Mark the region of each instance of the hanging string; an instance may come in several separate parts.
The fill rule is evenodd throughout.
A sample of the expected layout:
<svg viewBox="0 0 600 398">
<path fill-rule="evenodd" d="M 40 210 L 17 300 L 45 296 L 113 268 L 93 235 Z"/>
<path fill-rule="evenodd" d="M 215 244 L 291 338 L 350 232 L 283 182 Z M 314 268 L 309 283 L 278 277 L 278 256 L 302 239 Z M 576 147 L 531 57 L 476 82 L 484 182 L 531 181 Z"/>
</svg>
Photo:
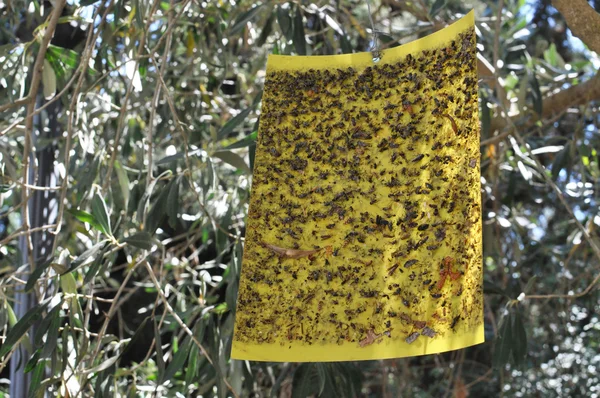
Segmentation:
<svg viewBox="0 0 600 398">
<path fill-rule="evenodd" d="M 369 18 L 371 24 L 373 39 L 372 37 L 373 43 L 373 45 L 371 51 L 373 58 L 373 62 L 377 63 L 381 58 L 381 53 L 379 48 L 378 37 L 378 33 L 375 29 L 374 23 L 371 11 L 371 7 L 370 0 L 366 0 Z"/>
</svg>

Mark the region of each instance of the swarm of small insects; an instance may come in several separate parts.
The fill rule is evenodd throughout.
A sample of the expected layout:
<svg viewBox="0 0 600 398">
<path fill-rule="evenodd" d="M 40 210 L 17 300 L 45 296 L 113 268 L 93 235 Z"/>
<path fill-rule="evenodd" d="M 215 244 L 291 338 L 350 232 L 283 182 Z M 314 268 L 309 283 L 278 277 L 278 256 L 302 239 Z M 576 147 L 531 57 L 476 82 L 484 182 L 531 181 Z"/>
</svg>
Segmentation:
<svg viewBox="0 0 600 398">
<path fill-rule="evenodd" d="M 290 71 L 271 70 L 267 73 L 259 132 L 242 275 L 239 291 L 235 337 L 238 342 L 293 344 L 352 344 L 363 347 L 391 338 L 411 344 L 418 339 L 435 339 L 471 329 L 482 323 L 481 254 L 481 223 L 477 87 L 474 34 L 471 28 L 441 48 L 426 50 L 391 63 L 382 62 L 359 70 L 351 68 Z"/>
</svg>

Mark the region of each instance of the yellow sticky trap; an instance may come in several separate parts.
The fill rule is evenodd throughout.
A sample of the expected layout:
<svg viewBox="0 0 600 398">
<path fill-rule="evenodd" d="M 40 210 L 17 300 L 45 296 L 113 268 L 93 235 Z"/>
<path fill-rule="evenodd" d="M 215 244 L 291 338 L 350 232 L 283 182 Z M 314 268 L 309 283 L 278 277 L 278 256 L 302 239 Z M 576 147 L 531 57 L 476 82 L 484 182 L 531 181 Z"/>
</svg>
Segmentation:
<svg viewBox="0 0 600 398">
<path fill-rule="evenodd" d="M 380 62 L 374 64 L 371 53 L 319 57 L 269 56 L 264 93 L 231 358 L 270 361 L 335 361 L 376 359 L 424 355 L 466 347 L 483 342 L 483 313 L 479 134 L 474 16 L 472 12 L 458 22 L 430 36 L 397 48 L 383 51 Z"/>
</svg>

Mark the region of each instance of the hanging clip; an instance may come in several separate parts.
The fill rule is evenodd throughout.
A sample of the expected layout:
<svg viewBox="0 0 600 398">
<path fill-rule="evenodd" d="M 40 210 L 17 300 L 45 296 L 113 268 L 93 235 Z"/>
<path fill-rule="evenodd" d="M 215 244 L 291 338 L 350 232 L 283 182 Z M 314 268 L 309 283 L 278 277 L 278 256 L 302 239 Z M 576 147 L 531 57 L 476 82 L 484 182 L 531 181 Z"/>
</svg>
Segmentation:
<svg viewBox="0 0 600 398">
<path fill-rule="evenodd" d="M 379 62 L 382 56 L 380 49 L 379 51 L 378 38 L 378 33 L 375 29 L 374 22 L 372 16 L 370 2 L 370 0 L 366 0 L 369 18 L 371 25 L 372 32 L 373 38 L 373 45 L 371 50 L 372 56 L 372 61 L 375 63 Z"/>
</svg>

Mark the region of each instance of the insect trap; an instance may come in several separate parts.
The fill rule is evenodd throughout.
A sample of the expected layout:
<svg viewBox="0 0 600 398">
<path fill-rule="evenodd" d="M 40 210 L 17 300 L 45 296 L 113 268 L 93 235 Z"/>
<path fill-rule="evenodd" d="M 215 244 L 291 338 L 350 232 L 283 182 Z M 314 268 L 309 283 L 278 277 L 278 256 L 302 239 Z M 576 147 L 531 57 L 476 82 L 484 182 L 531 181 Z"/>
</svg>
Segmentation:
<svg viewBox="0 0 600 398">
<path fill-rule="evenodd" d="M 432 354 L 483 343 L 483 311 L 479 133 L 474 12 L 435 34 L 399 47 L 381 51 L 379 61 L 370 53 L 311 57 L 270 55 L 268 62 L 259 129 L 231 358 L 266 361 L 338 361 L 392 358 Z"/>
</svg>

